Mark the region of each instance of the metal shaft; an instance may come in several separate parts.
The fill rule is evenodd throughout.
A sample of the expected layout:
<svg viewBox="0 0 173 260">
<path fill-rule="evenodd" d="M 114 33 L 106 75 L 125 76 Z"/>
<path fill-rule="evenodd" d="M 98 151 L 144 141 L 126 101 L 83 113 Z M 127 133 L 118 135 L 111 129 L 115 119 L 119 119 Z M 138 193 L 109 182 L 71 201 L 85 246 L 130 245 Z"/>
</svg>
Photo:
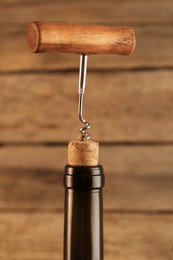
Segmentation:
<svg viewBox="0 0 173 260">
<path fill-rule="evenodd" d="M 81 55 L 80 58 L 80 63 L 79 78 L 79 82 L 78 91 L 79 97 L 78 114 L 79 118 L 82 123 L 85 123 L 85 121 L 83 117 L 83 97 L 85 92 L 86 82 L 87 65 L 88 57 L 87 55 Z"/>
<path fill-rule="evenodd" d="M 81 128 L 80 130 L 81 136 L 78 138 L 82 141 L 86 139 L 86 140 L 90 139 L 90 135 L 85 131 L 91 127 L 89 123 L 84 119 L 83 114 L 83 106 L 84 96 L 86 84 L 86 80 L 87 66 L 88 56 L 85 54 L 84 54 L 80 56 L 80 63 L 79 78 L 78 95 L 79 93 L 78 110 L 78 116 L 80 120 L 84 125 L 85 123 L 85 127 Z"/>
</svg>

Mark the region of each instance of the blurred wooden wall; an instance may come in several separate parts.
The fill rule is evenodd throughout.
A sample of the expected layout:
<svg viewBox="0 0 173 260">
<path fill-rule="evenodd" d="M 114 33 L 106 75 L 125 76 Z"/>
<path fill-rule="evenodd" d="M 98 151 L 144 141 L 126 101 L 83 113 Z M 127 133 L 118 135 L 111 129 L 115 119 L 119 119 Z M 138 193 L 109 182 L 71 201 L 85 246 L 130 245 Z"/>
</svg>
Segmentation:
<svg viewBox="0 0 173 260">
<path fill-rule="evenodd" d="M 0 0 L 0 158 L 0 259 L 38 260 L 62 259 L 63 231 L 63 192 L 62 179 L 64 166 L 67 162 L 67 141 L 78 138 L 78 130 L 81 125 L 77 117 L 77 93 L 79 56 L 62 54 L 30 54 L 26 41 L 26 28 L 29 21 L 35 20 L 99 24 L 118 26 L 128 25 L 136 30 L 137 46 L 134 54 L 127 57 L 108 55 L 90 56 L 89 63 L 84 112 L 86 118 L 92 125 L 92 138 L 101 142 L 101 150 L 100 163 L 104 166 L 107 180 L 104 194 L 105 222 L 105 260 L 160 260 L 173 259 L 173 95 L 173 4 L 172 0 L 155 0 L 151 1 L 135 0 L 126 1 L 110 0 L 81 1 L 25 0 Z"/>
</svg>

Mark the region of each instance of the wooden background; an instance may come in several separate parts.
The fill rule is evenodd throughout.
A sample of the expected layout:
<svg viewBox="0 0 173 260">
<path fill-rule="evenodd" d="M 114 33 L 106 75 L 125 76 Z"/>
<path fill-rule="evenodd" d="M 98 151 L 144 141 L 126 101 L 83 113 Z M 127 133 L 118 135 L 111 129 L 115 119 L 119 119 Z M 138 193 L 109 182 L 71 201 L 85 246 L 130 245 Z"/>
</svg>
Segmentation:
<svg viewBox="0 0 173 260">
<path fill-rule="evenodd" d="M 106 175 L 106 187 L 104 191 L 105 247 L 105 260 L 173 260 L 173 92 L 173 0 L 131 0 L 127 1 L 109 0 L 66 1 L 40 0 L 0 0 L 0 117 L 0 259 L 31 260 L 47 260 L 62 259 L 63 235 L 63 193 L 62 178 L 67 158 L 67 141 L 77 138 L 80 125 L 77 115 L 77 92 L 79 56 L 60 54 L 31 54 L 26 43 L 26 28 L 29 21 L 35 20 L 99 24 L 119 26 L 128 25 L 136 30 L 137 44 L 135 53 L 128 57 L 108 55 L 90 56 L 89 63 L 84 112 L 86 118 L 92 125 L 91 133 L 93 138 L 101 142 L 100 163 L 104 166 Z"/>
</svg>

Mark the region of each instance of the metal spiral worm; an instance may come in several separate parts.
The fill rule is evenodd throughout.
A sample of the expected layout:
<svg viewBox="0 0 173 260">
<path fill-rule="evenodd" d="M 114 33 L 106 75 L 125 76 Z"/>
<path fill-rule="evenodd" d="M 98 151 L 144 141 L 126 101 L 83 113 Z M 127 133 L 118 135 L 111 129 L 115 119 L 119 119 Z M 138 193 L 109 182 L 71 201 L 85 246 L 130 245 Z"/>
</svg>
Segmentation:
<svg viewBox="0 0 173 260">
<path fill-rule="evenodd" d="M 90 135 L 87 131 L 89 128 L 90 130 L 91 125 L 83 118 L 82 111 L 82 105 L 80 104 L 83 104 L 83 95 L 79 95 L 79 109 L 78 113 L 80 121 L 86 126 L 82 127 L 81 127 L 79 131 L 81 135 L 80 136 L 78 139 L 81 141 L 88 140 L 90 139 Z"/>
<path fill-rule="evenodd" d="M 85 126 L 81 128 L 80 127 L 79 133 L 80 131 L 80 137 L 77 139 L 81 141 L 88 140 L 90 139 L 90 135 L 87 131 L 91 126 L 83 117 L 83 99 L 85 90 L 86 82 L 87 63 L 88 56 L 86 55 L 81 55 L 80 58 L 80 63 L 79 80 L 79 85 L 78 92 L 79 96 L 78 109 L 78 113 L 79 119 Z"/>
<path fill-rule="evenodd" d="M 87 130 L 91 127 L 89 123 L 85 121 L 85 127 L 80 128 L 80 130 L 79 131 L 81 135 L 78 139 L 78 140 L 82 141 L 91 139 L 90 138 L 90 134 L 85 130 Z"/>
</svg>

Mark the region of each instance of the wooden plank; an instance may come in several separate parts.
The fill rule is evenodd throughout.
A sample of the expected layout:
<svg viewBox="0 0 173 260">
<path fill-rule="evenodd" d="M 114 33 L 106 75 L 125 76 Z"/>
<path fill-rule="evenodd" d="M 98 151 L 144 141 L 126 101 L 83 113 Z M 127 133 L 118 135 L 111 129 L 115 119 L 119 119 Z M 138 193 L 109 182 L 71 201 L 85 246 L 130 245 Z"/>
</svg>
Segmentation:
<svg viewBox="0 0 173 260">
<path fill-rule="evenodd" d="M 106 1 L 102 0 L 93 1 L 89 0 L 83 4 L 80 4 L 78 0 L 72 1 L 71 0 L 70 5 L 68 1 L 58 1 L 58 2 L 51 0 L 37 1 L 29 0 L 22 1 L 18 0 L 10 1 L 2 0 L 0 6 L 1 9 L 0 22 L 9 22 L 9 16 L 11 21 L 20 22 L 27 22 L 31 20 L 44 20 L 57 21 L 84 22 L 94 23 L 100 21 L 103 23 L 106 22 L 117 22 L 122 21 L 127 23 L 132 22 L 132 23 L 141 22 L 150 24 L 153 22 L 168 22 L 172 21 L 173 14 L 172 7 L 172 0 L 165 0 L 164 2 L 160 0 L 149 1 L 145 2 L 141 0 L 132 0 L 128 2 L 128 4 L 124 1 L 118 1 L 110 0 Z"/>
<path fill-rule="evenodd" d="M 146 260 L 150 259 L 157 260 L 167 260 L 172 259 L 173 255 L 172 249 L 173 233 L 173 215 L 135 215 L 105 214 L 105 259 L 110 260 L 116 259 L 119 260 L 126 260 L 127 258 L 130 260 Z M 63 251 L 63 214 L 0 214 L 0 227 L 1 231 L 0 236 L 0 256 L 2 260 L 11 259 L 19 260 L 38 259 L 47 260 L 62 259 Z"/>
<path fill-rule="evenodd" d="M 104 166 L 106 178 L 106 186 L 104 189 L 104 206 L 105 210 L 119 210 L 128 209 L 134 211 L 138 210 L 155 211 L 173 211 L 173 179 L 172 175 L 173 169 L 173 146 L 123 146 L 112 146 L 110 147 L 101 147 L 100 152 L 100 163 Z M 0 149 L 0 211 L 25 211 L 30 212 L 34 211 L 41 212 L 49 212 L 63 210 L 64 202 L 64 192 L 63 181 L 64 167 L 67 162 L 67 147 L 7 147 Z"/>
<path fill-rule="evenodd" d="M 39 259 L 44 260 L 48 260 L 61 259 L 63 250 L 62 251 L 63 235 L 63 215 L 61 214 L 58 215 L 54 214 L 17 214 L 0 214 L 0 258 L 3 260 L 10 259 L 21 260 L 35 260 Z"/>
<path fill-rule="evenodd" d="M 173 121 L 169 119 L 173 118 L 173 108 L 172 97 L 173 93 L 172 80 L 172 71 L 162 71 L 115 72 L 89 73 L 88 75 L 84 111 L 84 117 L 91 123 L 92 127 L 90 132 L 93 139 L 112 142 L 115 141 L 173 141 Z M 58 74 L 16 75 L 9 76 L 5 75 L 0 75 L 0 109 L 1 113 L 0 122 L 0 142 L 21 141 L 29 142 L 50 141 L 54 141 L 61 142 L 78 138 L 78 130 L 81 126 L 77 114 L 77 91 L 78 77 L 77 73 L 56 73 Z"/>
<path fill-rule="evenodd" d="M 125 69 L 137 67 L 137 68 L 150 67 L 160 68 L 158 67 L 169 67 L 173 66 L 173 56 L 172 47 L 173 43 L 172 32 L 172 26 L 168 25 L 164 26 L 148 26 L 146 27 L 132 26 L 136 32 L 137 42 L 135 53 L 127 57 L 116 55 L 94 55 L 89 57 L 89 69 L 102 69 L 100 70 L 109 69 Z M 46 70 L 69 69 L 78 69 L 79 65 L 79 55 L 59 54 L 34 54 L 30 52 L 26 42 L 26 25 L 15 24 L 10 26 L 7 24 L 2 27 L 0 32 L 1 42 L 0 57 L 1 55 L 0 72 L 11 71 L 33 71 Z M 159 51 L 157 47 L 159 41 Z"/>
<path fill-rule="evenodd" d="M 173 235 L 173 219 L 172 215 L 150 216 L 144 216 L 124 215 L 126 216 L 118 215 L 106 215 L 105 220 L 105 257 L 106 259 L 129 260 L 146 260 L 150 259 L 157 260 L 165 260 L 172 259 L 173 255 L 172 247 Z"/>
</svg>

